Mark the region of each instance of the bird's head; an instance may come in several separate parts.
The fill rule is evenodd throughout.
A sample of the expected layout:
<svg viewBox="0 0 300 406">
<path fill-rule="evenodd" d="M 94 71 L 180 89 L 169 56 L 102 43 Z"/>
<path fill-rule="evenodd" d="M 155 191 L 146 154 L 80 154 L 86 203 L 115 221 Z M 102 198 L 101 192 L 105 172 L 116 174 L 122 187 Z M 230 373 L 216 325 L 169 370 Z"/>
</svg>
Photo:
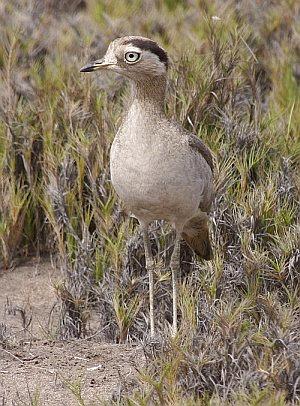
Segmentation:
<svg viewBox="0 0 300 406">
<path fill-rule="evenodd" d="M 166 52 L 155 41 L 139 36 L 127 36 L 125 37 L 118 38 L 111 42 L 103 58 L 97 60 L 89 63 L 80 70 L 82 72 L 92 72 L 98 70 L 107 70 L 115 72 L 135 80 L 139 80 L 145 77 L 165 76 L 168 68 L 169 61 Z"/>
</svg>

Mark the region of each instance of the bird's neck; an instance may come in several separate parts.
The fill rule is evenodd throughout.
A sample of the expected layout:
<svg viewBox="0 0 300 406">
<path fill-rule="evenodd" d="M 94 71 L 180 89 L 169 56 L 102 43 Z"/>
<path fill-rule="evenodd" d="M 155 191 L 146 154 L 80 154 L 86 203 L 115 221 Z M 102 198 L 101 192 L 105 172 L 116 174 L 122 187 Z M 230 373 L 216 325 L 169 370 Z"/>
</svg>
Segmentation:
<svg viewBox="0 0 300 406">
<path fill-rule="evenodd" d="M 166 76 L 155 76 L 150 78 L 139 80 L 134 81 L 132 85 L 132 101 L 130 109 L 137 110 L 135 109 L 147 111 L 149 113 L 160 114 L 164 114 L 164 107 L 166 88 Z"/>
</svg>

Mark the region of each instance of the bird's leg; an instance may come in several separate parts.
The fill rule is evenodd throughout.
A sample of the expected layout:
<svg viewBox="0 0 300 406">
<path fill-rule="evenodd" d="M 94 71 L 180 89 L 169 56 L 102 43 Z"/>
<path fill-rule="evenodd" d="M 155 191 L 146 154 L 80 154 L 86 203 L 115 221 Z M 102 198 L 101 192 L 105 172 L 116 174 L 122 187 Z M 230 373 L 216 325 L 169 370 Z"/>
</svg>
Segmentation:
<svg viewBox="0 0 300 406">
<path fill-rule="evenodd" d="M 172 285 L 173 307 L 173 329 L 172 334 L 174 337 L 177 333 L 178 328 L 177 327 L 177 276 L 180 270 L 180 249 L 181 233 L 176 230 L 176 234 L 174 248 L 171 258 L 170 265 L 172 273 Z"/>
<path fill-rule="evenodd" d="M 152 339 L 154 336 L 154 284 L 153 275 L 155 267 L 154 260 L 152 254 L 150 241 L 147 227 L 143 226 L 142 231 L 144 243 L 145 250 L 146 268 L 148 272 L 149 278 L 149 290 L 150 312 L 150 335 Z"/>
</svg>

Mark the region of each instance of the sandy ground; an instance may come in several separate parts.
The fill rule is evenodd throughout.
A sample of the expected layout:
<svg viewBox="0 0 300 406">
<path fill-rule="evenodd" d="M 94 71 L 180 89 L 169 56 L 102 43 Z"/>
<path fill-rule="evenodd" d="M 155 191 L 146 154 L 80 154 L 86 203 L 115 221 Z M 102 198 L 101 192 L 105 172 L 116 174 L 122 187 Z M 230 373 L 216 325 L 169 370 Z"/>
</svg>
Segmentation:
<svg viewBox="0 0 300 406">
<path fill-rule="evenodd" d="M 64 406 L 83 405 L 99 405 L 112 398 L 118 399 L 121 391 L 129 392 L 134 387 L 138 374 L 137 370 L 143 366 L 144 358 L 142 348 L 125 345 L 102 344 L 94 340 L 58 341 L 54 340 L 58 322 L 58 309 L 53 284 L 58 282 L 60 278 L 58 272 L 53 269 L 49 263 L 36 262 L 26 266 L 22 266 L 10 271 L 0 273 L 0 339 L 5 338 L 9 346 L 2 346 L 0 340 L 0 405 L 60 405 Z"/>
</svg>

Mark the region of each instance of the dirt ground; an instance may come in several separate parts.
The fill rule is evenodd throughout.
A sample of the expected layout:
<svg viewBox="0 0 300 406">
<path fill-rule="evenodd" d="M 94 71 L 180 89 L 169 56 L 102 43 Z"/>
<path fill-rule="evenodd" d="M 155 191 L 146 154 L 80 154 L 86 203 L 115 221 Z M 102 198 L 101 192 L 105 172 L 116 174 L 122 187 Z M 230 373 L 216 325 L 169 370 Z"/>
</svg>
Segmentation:
<svg viewBox="0 0 300 406">
<path fill-rule="evenodd" d="M 121 391 L 129 391 L 133 388 L 137 378 L 138 370 L 145 363 L 142 348 L 126 345 L 104 344 L 91 338 L 72 341 L 55 341 L 54 338 L 58 323 L 58 309 L 53 285 L 59 281 L 60 276 L 48 262 L 36 262 L 29 265 L 19 267 L 14 270 L 0 273 L 0 339 L 9 342 L 9 346 L 0 346 L 0 405 L 60 405 L 64 406 L 83 405 L 100 405 L 113 398 L 118 399 Z M 94 314 L 93 328 L 95 328 L 97 318 Z"/>
</svg>

